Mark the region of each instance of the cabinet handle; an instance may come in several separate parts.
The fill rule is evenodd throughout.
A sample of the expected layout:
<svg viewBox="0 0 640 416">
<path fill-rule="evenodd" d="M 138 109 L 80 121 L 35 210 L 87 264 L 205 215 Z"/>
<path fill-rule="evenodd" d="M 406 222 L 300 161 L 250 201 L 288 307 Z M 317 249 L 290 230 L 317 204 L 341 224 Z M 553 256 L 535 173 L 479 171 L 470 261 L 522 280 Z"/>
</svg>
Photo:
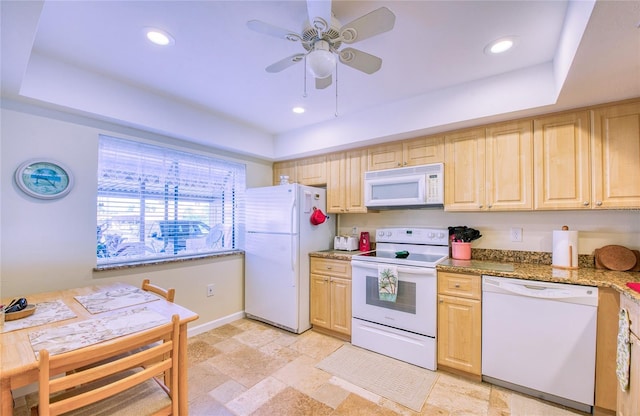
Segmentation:
<svg viewBox="0 0 640 416">
<path fill-rule="evenodd" d="M 491 209 L 492 207 L 491 203 L 489 206 L 488 204 L 488 208 Z"/>
<path fill-rule="evenodd" d="M 443 300 L 439 300 L 439 303 L 442 304 L 443 302 Z"/>
<path fill-rule="evenodd" d="M 588 206 L 589 204 L 589 202 L 588 201 L 584 201 L 583 204 L 584 206 Z"/>
<path fill-rule="evenodd" d="M 404 165 L 406 166 L 408 164 L 405 160 Z"/>
<path fill-rule="evenodd" d="M 459 288 L 460 286 L 461 285 L 457 283 L 453 286 L 455 286 L 455 288 Z"/>
<path fill-rule="evenodd" d="M 332 270 L 332 266 L 326 266 L 327 271 L 328 270 Z"/>
<path fill-rule="evenodd" d="M 399 162 L 398 162 L 397 166 L 399 166 L 399 167 L 403 165 Z"/>
<path fill-rule="evenodd" d="M 602 201 L 597 201 L 596 204 L 598 206 L 602 206 Z"/>
<path fill-rule="evenodd" d="M 479 208 L 483 208 L 483 205 L 481 204 L 479 204 Z"/>
</svg>

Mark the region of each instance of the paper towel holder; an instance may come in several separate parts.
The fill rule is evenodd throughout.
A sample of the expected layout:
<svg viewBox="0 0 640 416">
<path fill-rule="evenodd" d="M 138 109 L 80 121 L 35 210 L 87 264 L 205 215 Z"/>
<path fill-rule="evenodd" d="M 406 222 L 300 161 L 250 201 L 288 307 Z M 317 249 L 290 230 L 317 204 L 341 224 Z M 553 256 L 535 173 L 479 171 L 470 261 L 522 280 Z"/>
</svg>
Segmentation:
<svg viewBox="0 0 640 416">
<path fill-rule="evenodd" d="M 577 247 L 574 247 L 571 243 L 566 248 L 568 251 L 566 260 L 568 261 L 568 264 L 562 265 L 555 264 L 555 261 L 552 260 L 552 267 L 556 268 L 574 270 L 579 268 L 579 264 L 573 264 L 573 260 L 574 256 L 573 250 L 576 250 L 577 255 Z M 563 225 L 561 229 L 563 231 L 569 231 L 569 226 Z M 554 242 L 554 246 L 553 250 L 552 257 L 557 249 L 555 246 L 555 240 Z M 577 246 L 577 240 L 575 245 Z"/>
</svg>

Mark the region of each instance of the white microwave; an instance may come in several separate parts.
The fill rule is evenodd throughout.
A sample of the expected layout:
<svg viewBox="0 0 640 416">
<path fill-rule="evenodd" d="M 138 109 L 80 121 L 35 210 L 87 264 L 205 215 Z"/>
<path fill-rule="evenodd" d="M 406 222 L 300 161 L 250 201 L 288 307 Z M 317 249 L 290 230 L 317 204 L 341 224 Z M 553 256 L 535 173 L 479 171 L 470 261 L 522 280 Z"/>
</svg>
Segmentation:
<svg viewBox="0 0 640 416">
<path fill-rule="evenodd" d="M 365 172 L 364 183 L 365 205 L 370 208 L 379 209 L 444 207 L 444 163 L 436 163 L 402 168 Z"/>
</svg>

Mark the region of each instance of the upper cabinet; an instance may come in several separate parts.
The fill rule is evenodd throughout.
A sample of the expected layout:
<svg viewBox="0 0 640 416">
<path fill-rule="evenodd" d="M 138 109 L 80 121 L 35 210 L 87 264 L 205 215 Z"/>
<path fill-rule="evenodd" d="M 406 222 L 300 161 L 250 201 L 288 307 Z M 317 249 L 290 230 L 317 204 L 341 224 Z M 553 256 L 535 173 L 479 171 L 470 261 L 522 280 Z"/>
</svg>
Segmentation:
<svg viewBox="0 0 640 416">
<path fill-rule="evenodd" d="M 572 209 L 587 208 L 591 207 L 590 189 L 589 146 L 589 115 L 587 111 L 555 115 L 534 120 L 534 157 L 535 209 Z"/>
<path fill-rule="evenodd" d="M 273 170 L 273 184 L 276 185 L 280 184 L 280 176 L 283 175 L 289 176 L 289 182 L 312 186 L 327 185 L 326 166 L 326 155 L 320 156 L 291 161 L 278 162 L 274 163 Z"/>
<path fill-rule="evenodd" d="M 518 121 L 509 123 L 493 125 L 484 129 L 480 128 L 458 132 L 445 136 L 445 209 L 450 211 L 519 210 L 532 210 L 533 176 L 532 129 L 530 121 Z"/>
<path fill-rule="evenodd" d="M 367 163 L 367 149 L 360 149 L 339 153 L 331 154 L 327 156 L 327 211 L 330 213 L 365 213 L 367 210 L 364 204 L 364 174 Z"/>
<path fill-rule="evenodd" d="M 289 183 L 296 183 L 297 181 L 296 160 L 290 161 L 277 162 L 273 164 L 273 185 L 279 185 L 281 176 L 289 176 Z"/>
<path fill-rule="evenodd" d="M 640 102 L 593 109 L 592 164 L 593 179 L 592 194 L 592 208 L 636 208 L 640 206 Z"/>
<path fill-rule="evenodd" d="M 455 133 L 445 136 L 445 210 L 472 211 L 485 209 L 485 129 L 474 129 Z"/>
<path fill-rule="evenodd" d="M 550 116 L 534 120 L 535 184 L 535 209 L 597 209 L 636 208 L 640 206 L 640 102 L 631 102 L 577 112 Z"/>
<path fill-rule="evenodd" d="M 440 136 L 434 136 L 432 137 L 423 137 L 400 142 L 374 146 L 368 149 L 368 160 L 367 171 L 379 170 L 411 166 L 422 165 L 432 163 L 439 163 L 444 161 L 444 139 Z"/>
<path fill-rule="evenodd" d="M 496 210 L 531 210 L 533 206 L 533 150 L 532 121 L 526 120 L 491 126 L 486 129 L 486 182 L 487 186 L 486 197 L 487 209 Z"/>
</svg>

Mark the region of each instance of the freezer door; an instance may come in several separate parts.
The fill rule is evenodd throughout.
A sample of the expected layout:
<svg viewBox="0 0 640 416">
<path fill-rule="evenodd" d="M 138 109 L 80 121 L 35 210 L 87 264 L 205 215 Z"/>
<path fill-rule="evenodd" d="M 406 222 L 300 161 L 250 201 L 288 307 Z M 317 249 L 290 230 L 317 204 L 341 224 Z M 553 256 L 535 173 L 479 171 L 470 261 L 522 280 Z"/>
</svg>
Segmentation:
<svg viewBox="0 0 640 416">
<path fill-rule="evenodd" d="M 297 236 L 286 234 L 249 233 L 247 237 L 245 255 L 245 309 L 246 313 L 297 332 L 299 324 L 299 301 L 298 294 L 299 274 Z"/>
<path fill-rule="evenodd" d="M 256 232 L 283 233 L 292 234 L 297 233 L 298 225 L 296 201 L 297 185 L 295 184 L 277 186 L 247 189 L 245 204 L 246 204 L 245 219 L 247 232 Z"/>
</svg>

